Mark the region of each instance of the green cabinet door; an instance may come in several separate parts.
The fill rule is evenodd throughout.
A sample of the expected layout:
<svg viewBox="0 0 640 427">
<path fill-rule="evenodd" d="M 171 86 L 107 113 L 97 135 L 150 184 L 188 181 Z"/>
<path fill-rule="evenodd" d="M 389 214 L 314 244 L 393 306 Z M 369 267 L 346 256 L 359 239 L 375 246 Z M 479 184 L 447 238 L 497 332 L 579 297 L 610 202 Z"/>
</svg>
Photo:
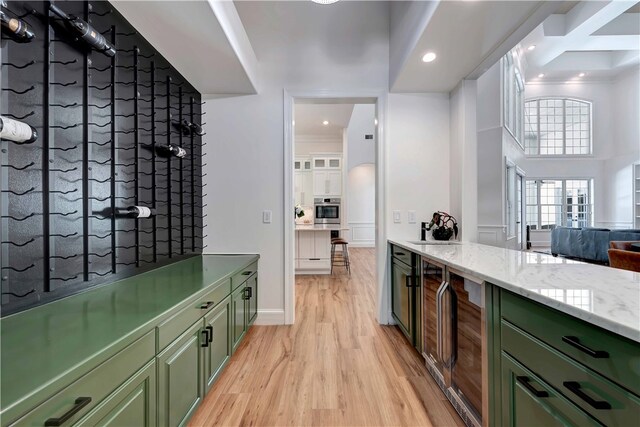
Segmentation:
<svg viewBox="0 0 640 427">
<path fill-rule="evenodd" d="M 408 266 L 402 263 L 392 259 L 392 275 L 391 279 L 392 289 L 392 313 L 398 325 L 402 331 L 412 343 L 414 342 L 413 319 L 414 296 L 412 280 L 412 269 Z"/>
<path fill-rule="evenodd" d="M 74 426 L 110 426 L 114 427 L 123 426 L 156 427 L 156 367 L 154 359 L 107 397 L 96 407 Z"/>
<path fill-rule="evenodd" d="M 231 318 L 231 300 L 229 296 L 215 309 L 206 316 L 204 320 L 205 328 L 209 329 L 211 336 L 211 341 L 208 346 L 204 350 L 204 362 L 205 384 L 207 392 L 213 384 L 231 356 L 231 340 L 229 327 Z"/>
<path fill-rule="evenodd" d="M 503 351 L 502 356 L 502 427 L 531 427 L 580 426 L 597 426 L 601 425 L 587 414 L 566 399 L 553 388 Z"/>
<path fill-rule="evenodd" d="M 202 346 L 206 344 L 206 335 L 202 320 L 199 320 L 157 356 L 158 382 L 158 425 L 164 427 L 184 425 L 201 401 L 204 388 L 202 384 L 203 375 Z"/>
<path fill-rule="evenodd" d="M 234 352 L 240 343 L 247 329 L 247 315 L 246 306 L 247 308 L 246 300 L 247 298 L 246 283 L 236 289 L 231 296 L 232 337 L 232 352 Z"/>
<path fill-rule="evenodd" d="M 248 294 L 248 298 L 247 302 L 248 308 L 247 307 L 248 313 L 248 325 L 252 325 L 257 316 L 257 298 L 258 288 L 257 290 L 258 282 L 258 277 L 255 273 L 247 282 Z"/>
</svg>

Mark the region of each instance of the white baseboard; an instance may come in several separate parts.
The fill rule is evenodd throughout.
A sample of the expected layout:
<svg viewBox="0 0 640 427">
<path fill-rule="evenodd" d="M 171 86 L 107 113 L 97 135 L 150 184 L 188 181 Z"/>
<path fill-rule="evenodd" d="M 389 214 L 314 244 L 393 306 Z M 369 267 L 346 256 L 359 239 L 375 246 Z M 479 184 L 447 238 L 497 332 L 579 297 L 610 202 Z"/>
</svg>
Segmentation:
<svg viewBox="0 0 640 427">
<path fill-rule="evenodd" d="M 257 318 L 255 322 L 256 325 L 284 325 L 285 321 L 284 310 L 280 309 L 265 309 L 261 310 L 258 310 L 258 314 Z"/>
</svg>

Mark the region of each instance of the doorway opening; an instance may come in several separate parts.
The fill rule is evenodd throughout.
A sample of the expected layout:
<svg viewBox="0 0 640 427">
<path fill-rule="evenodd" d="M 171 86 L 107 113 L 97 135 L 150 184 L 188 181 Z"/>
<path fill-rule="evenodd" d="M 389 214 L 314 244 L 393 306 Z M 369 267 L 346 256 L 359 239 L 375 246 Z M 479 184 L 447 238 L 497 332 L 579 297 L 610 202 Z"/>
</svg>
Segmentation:
<svg viewBox="0 0 640 427">
<path fill-rule="evenodd" d="M 327 275 L 346 277 L 350 276 L 349 248 L 375 248 L 378 321 L 387 323 L 382 304 L 386 303 L 382 289 L 384 269 L 384 253 L 383 206 L 384 199 L 383 188 L 382 121 L 381 96 L 332 96 L 303 94 L 297 95 L 285 94 L 285 302 L 285 323 L 293 324 L 295 320 L 295 287 L 296 275 Z"/>
</svg>

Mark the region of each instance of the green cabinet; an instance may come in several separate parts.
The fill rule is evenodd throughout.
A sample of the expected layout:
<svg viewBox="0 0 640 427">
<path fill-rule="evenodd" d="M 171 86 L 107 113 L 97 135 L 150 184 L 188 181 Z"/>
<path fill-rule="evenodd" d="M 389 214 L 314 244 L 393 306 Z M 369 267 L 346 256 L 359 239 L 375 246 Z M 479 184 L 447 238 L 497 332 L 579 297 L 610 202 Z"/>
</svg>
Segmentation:
<svg viewBox="0 0 640 427">
<path fill-rule="evenodd" d="M 577 426 L 599 426 L 597 422 L 566 399 L 552 387 L 504 352 L 501 358 L 503 383 L 502 392 L 502 400 L 503 404 L 501 421 L 503 427 L 556 427 L 576 425 Z"/>
<path fill-rule="evenodd" d="M 245 334 L 247 329 L 246 316 L 246 287 L 241 286 L 235 290 L 231 296 L 231 308 L 232 328 L 231 326 L 232 334 L 232 352 L 235 352 Z"/>
<path fill-rule="evenodd" d="M 231 306 L 231 298 L 227 298 L 219 304 L 218 307 L 205 316 L 204 323 L 205 330 L 208 330 L 210 334 L 210 341 L 207 347 L 203 347 L 204 355 L 203 359 L 204 361 L 205 388 L 207 392 L 214 383 L 231 356 L 231 338 L 230 334 Z"/>
<path fill-rule="evenodd" d="M 257 274 L 252 275 L 247 282 L 248 293 L 247 298 L 248 298 L 247 303 L 248 307 L 247 312 L 248 319 L 247 321 L 248 325 L 252 325 L 257 317 L 257 288 L 258 284 L 257 283 L 258 279 Z"/>
<path fill-rule="evenodd" d="M 493 303 L 491 316 L 492 368 L 502 374 L 490 376 L 493 395 L 490 399 L 496 424 L 504 426 L 539 425 L 602 425 L 615 426 L 640 425 L 640 397 L 637 393 L 638 371 L 640 364 L 640 345 L 583 321 L 497 287 L 493 287 Z"/>
<path fill-rule="evenodd" d="M 392 255 L 391 260 L 391 300 L 392 314 L 396 322 L 400 329 L 411 343 L 418 351 L 422 352 L 421 314 L 420 310 L 421 306 L 421 288 L 418 274 L 417 273 L 417 256 L 409 251 L 404 250 L 396 246 L 392 245 L 391 250 Z"/>
<path fill-rule="evenodd" d="M 156 427 L 156 371 L 155 360 L 153 360 L 134 375 L 75 425 L 76 426 L 123 426 Z"/>
<path fill-rule="evenodd" d="M 201 319 L 192 326 L 157 356 L 158 382 L 158 426 L 165 427 L 184 425 L 201 401 L 204 388 L 202 382 L 204 377 L 203 372 L 202 348 L 206 344 L 207 336 Z"/>
</svg>

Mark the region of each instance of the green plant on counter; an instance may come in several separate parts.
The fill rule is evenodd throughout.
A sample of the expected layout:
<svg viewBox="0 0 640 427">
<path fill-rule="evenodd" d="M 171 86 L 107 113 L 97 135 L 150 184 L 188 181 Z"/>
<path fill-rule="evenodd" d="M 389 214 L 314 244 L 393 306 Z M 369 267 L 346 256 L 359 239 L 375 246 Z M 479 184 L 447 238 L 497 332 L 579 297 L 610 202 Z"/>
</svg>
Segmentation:
<svg viewBox="0 0 640 427">
<path fill-rule="evenodd" d="M 450 239 L 454 234 L 457 239 L 458 231 L 458 227 L 457 220 L 451 215 L 442 211 L 438 211 L 433 214 L 432 218 L 426 230 L 433 230 L 432 234 L 435 240 L 441 240 L 445 241 Z"/>
<path fill-rule="evenodd" d="M 304 210 L 303 209 L 300 205 L 296 205 L 295 207 L 295 211 L 294 216 L 295 214 L 296 218 L 300 218 L 304 216 L 305 214 Z"/>
</svg>

